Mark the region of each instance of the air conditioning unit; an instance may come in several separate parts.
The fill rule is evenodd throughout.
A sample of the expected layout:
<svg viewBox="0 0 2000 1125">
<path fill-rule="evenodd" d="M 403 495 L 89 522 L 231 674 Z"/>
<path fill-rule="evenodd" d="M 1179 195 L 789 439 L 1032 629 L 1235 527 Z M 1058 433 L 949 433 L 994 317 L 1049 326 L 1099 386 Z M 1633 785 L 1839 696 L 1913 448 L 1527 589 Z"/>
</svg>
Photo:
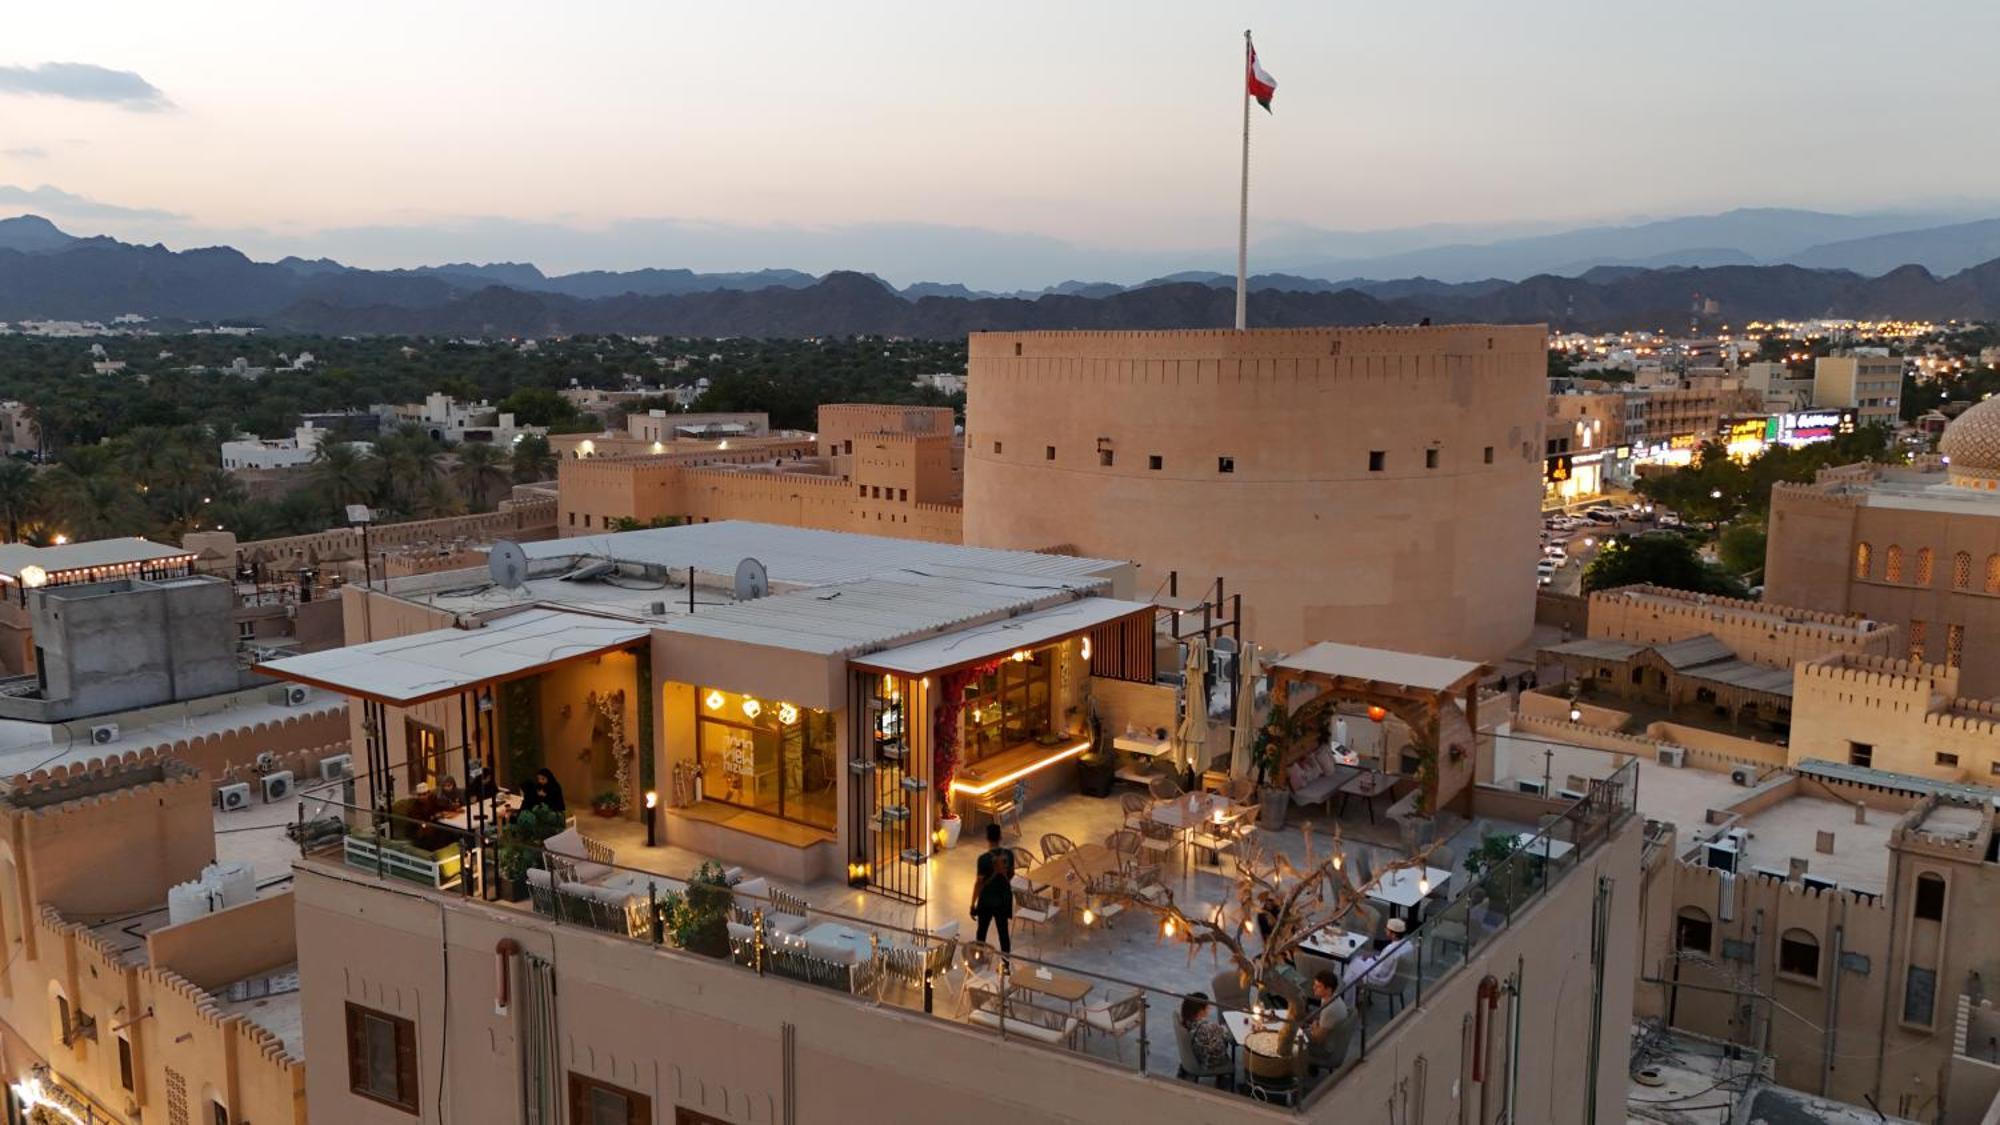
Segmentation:
<svg viewBox="0 0 2000 1125">
<path fill-rule="evenodd" d="M 267 803 L 275 803 L 291 796 L 295 777 L 291 771 L 277 771 L 266 775 L 262 778 L 263 800 Z"/>
<path fill-rule="evenodd" d="M 1757 772 L 1755 767 L 1740 765 L 1732 768 L 1730 776 L 1733 783 L 1737 785 L 1746 787 L 1753 786 L 1757 783 Z"/>
<path fill-rule="evenodd" d="M 322 780 L 337 780 L 347 777 L 351 772 L 352 763 L 351 754 L 340 754 L 321 759 L 319 763 L 319 772 Z"/>
<path fill-rule="evenodd" d="M 1685 768 L 1686 751 L 1684 747 L 1676 746 L 1659 746 L 1656 750 L 1656 760 L 1658 765 L 1673 768 Z"/>
<path fill-rule="evenodd" d="M 1542 781 L 1533 779 L 1517 779 L 1515 783 L 1518 792 L 1540 796 L 1545 794 L 1545 787 Z"/>
<path fill-rule="evenodd" d="M 90 730 L 91 742 L 96 745 L 106 745 L 117 741 L 120 736 L 120 726 L 115 723 L 106 723 L 94 726 Z"/>
<path fill-rule="evenodd" d="M 304 704 L 310 699 L 310 689 L 304 685 L 293 684 L 284 686 L 283 693 L 283 702 L 285 706 L 299 706 Z"/>
<path fill-rule="evenodd" d="M 235 783 L 219 787 L 217 794 L 217 800 L 220 808 L 226 812 L 243 810 L 249 808 L 251 803 L 251 791 L 248 783 Z"/>
<path fill-rule="evenodd" d="M 275 752 L 265 751 L 257 754 L 255 761 L 255 769 L 261 773 L 268 773 L 275 769 L 277 760 Z"/>
<path fill-rule="evenodd" d="M 1559 798 L 1572 801 L 1580 801 L 1586 799 L 1588 795 L 1586 792 L 1570 788 L 1560 788 L 1557 794 Z"/>
<path fill-rule="evenodd" d="M 1740 853 L 1732 843 L 1716 841 L 1712 841 L 1705 847 L 1705 865 L 1711 868 L 1731 873 L 1737 872 Z"/>
<path fill-rule="evenodd" d="M 1808 890 L 1833 891 L 1838 890 L 1839 884 L 1834 880 L 1809 874 L 1802 875 L 1801 882 L 1802 887 Z"/>
</svg>

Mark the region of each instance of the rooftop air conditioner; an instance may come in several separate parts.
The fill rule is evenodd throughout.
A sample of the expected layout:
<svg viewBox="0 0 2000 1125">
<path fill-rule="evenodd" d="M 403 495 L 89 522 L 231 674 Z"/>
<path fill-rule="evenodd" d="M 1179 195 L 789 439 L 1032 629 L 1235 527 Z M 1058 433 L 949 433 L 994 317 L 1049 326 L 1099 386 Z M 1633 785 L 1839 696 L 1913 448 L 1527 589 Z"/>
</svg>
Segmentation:
<svg viewBox="0 0 2000 1125">
<path fill-rule="evenodd" d="M 1686 752 L 1685 747 L 1675 746 L 1659 746 L 1656 750 L 1656 759 L 1658 765 L 1674 768 L 1684 768 Z"/>
<path fill-rule="evenodd" d="M 1838 889 L 1838 883 L 1834 880 L 1810 874 L 1802 875 L 1801 882 L 1802 887 L 1808 890 L 1833 891 Z"/>
<path fill-rule="evenodd" d="M 285 686 L 283 698 L 284 705 L 294 707 L 305 704 L 310 699 L 310 689 L 304 685 L 293 684 Z"/>
<path fill-rule="evenodd" d="M 251 795 L 250 786 L 246 783 L 235 783 L 219 787 L 217 794 L 218 805 L 224 812 L 245 810 L 251 805 Z"/>
<path fill-rule="evenodd" d="M 1730 776 L 1733 783 L 1739 786 L 1754 786 L 1757 781 L 1757 772 L 1754 767 L 1740 765 L 1732 768 Z"/>
<path fill-rule="evenodd" d="M 1706 845 L 1704 854 L 1705 866 L 1734 874 L 1737 870 L 1740 854 L 1734 843 L 1721 841 L 1712 841 Z"/>
<path fill-rule="evenodd" d="M 1531 779 L 1517 779 L 1515 783 L 1518 792 L 1540 796 L 1545 794 L 1545 787 L 1543 781 Z"/>
<path fill-rule="evenodd" d="M 106 745 L 117 741 L 120 736 L 120 726 L 115 723 L 106 723 L 93 726 L 90 730 L 91 742 L 96 745 Z"/>
<path fill-rule="evenodd" d="M 347 777 L 351 772 L 352 761 L 351 754 L 340 754 L 321 759 L 319 763 L 320 776 L 322 780 L 337 780 Z"/>
<path fill-rule="evenodd" d="M 294 778 L 292 771 L 277 771 L 266 775 L 262 778 L 263 800 L 267 803 L 274 803 L 288 798 L 292 793 Z"/>
</svg>

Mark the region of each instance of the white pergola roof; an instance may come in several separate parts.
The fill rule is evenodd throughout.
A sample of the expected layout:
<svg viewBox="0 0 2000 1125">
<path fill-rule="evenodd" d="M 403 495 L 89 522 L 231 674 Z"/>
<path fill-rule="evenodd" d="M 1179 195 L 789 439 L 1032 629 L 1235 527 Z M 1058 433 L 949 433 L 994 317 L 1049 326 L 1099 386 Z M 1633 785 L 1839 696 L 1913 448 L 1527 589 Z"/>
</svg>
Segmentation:
<svg viewBox="0 0 2000 1125">
<path fill-rule="evenodd" d="M 1156 609 L 1152 605 L 1103 597 L 1088 597 L 855 658 L 850 662 L 863 669 L 912 675 L 924 675 L 998 657 L 1019 649 L 1032 648 L 1137 614 L 1152 614 Z"/>
<path fill-rule="evenodd" d="M 1271 663 L 1270 667 L 1317 675 L 1367 681 L 1434 692 L 1453 691 L 1484 674 L 1486 668 L 1481 663 L 1328 642 L 1320 642 Z"/>
<path fill-rule="evenodd" d="M 41 547 L 20 543 L 0 544 L 0 576 L 17 581 L 22 569 L 31 565 L 39 567 L 48 575 L 92 568 L 145 563 L 178 558 L 194 558 L 196 553 L 178 547 L 163 545 L 138 537 L 124 537 Z"/>
<path fill-rule="evenodd" d="M 259 673 L 399 706 L 460 692 L 478 684 L 515 678 L 549 665 L 621 648 L 650 636 L 651 626 L 562 610 L 534 609 L 496 619 L 474 629 L 447 628 L 258 664 Z"/>
</svg>

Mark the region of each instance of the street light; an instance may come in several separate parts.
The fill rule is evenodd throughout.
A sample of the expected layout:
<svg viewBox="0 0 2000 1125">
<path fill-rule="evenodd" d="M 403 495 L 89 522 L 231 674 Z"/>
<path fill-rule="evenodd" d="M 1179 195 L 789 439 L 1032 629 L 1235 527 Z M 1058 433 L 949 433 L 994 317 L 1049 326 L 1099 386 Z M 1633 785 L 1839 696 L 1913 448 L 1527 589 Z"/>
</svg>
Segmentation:
<svg viewBox="0 0 2000 1125">
<path fill-rule="evenodd" d="M 369 544 L 368 528 L 372 520 L 372 513 L 366 504 L 351 504 L 346 506 L 346 516 L 351 527 L 357 526 L 361 529 L 364 560 L 364 586 L 372 586 L 372 563 Z"/>
</svg>

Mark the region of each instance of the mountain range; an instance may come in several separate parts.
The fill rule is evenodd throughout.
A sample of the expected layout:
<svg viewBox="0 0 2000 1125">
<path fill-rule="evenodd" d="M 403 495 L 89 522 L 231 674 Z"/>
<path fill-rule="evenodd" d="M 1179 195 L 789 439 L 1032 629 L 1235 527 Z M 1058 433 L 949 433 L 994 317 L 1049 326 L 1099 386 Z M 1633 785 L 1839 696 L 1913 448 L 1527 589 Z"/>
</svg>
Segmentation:
<svg viewBox="0 0 2000 1125">
<path fill-rule="evenodd" d="M 257 262 L 229 246 L 182 250 L 72 235 L 33 215 L 0 220 L 0 320 L 52 319 L 103 320 L 130 313 L 164 321 L 251 323 L 285 330 L 334 334 L 541 336 L 591 332 L 773 336 L 882 334 L 948 339 L 982 329 L 1148 329 L 1227 326 L 1233 319 L 1233 277 L 1202 271 L 1167 274 L 1133 286 L 1073 280 L 1035 292 L 988 294 L 953 283 L 921 283 L 899 290 L 868 274 L 839 270 L 819 277 L 786 268 L 715 274 L 672 268 L 548 275 L 530 263 L 452 264 L 397 270 L 360 270 L 326 258 Z M 1418 274 L 1385 280 L 1353 275 L 1259 274 L 1253 280 L 1252 324 L 1278 326 L 1436 321 L 1543 322 L 1562 328 L 1682 327 L 1695 318 L 1712 324 L 1774 318 L 1851 317 L 2000 318 L 2000 219 L 1908 232 L 1880 232 L 1808 249 L 1823 261 L 1868 258 L 1884 268 L 1870 270 L 1742 263 L 1718 251 L 1716 261 L 1686 265 L 1599 264 L 1568 276 L 1552 271 L 1505 279 L 1440 280 Z M 1734 211 L 1740 244 L 1767 247 L 1827 228 L 1808 212 L 1766 215 L 1777 233 Z M 1992 253 L 1947 272 L 1892 260 L 1918 244 L 1962 257 L 1981 245 Z M 1580 245 L 1572 232 L 1515 239 L 1561 255 Z M 1636 253 L 1674 235 L 1621 227 L 1623 244 Z"/>
</svg>

